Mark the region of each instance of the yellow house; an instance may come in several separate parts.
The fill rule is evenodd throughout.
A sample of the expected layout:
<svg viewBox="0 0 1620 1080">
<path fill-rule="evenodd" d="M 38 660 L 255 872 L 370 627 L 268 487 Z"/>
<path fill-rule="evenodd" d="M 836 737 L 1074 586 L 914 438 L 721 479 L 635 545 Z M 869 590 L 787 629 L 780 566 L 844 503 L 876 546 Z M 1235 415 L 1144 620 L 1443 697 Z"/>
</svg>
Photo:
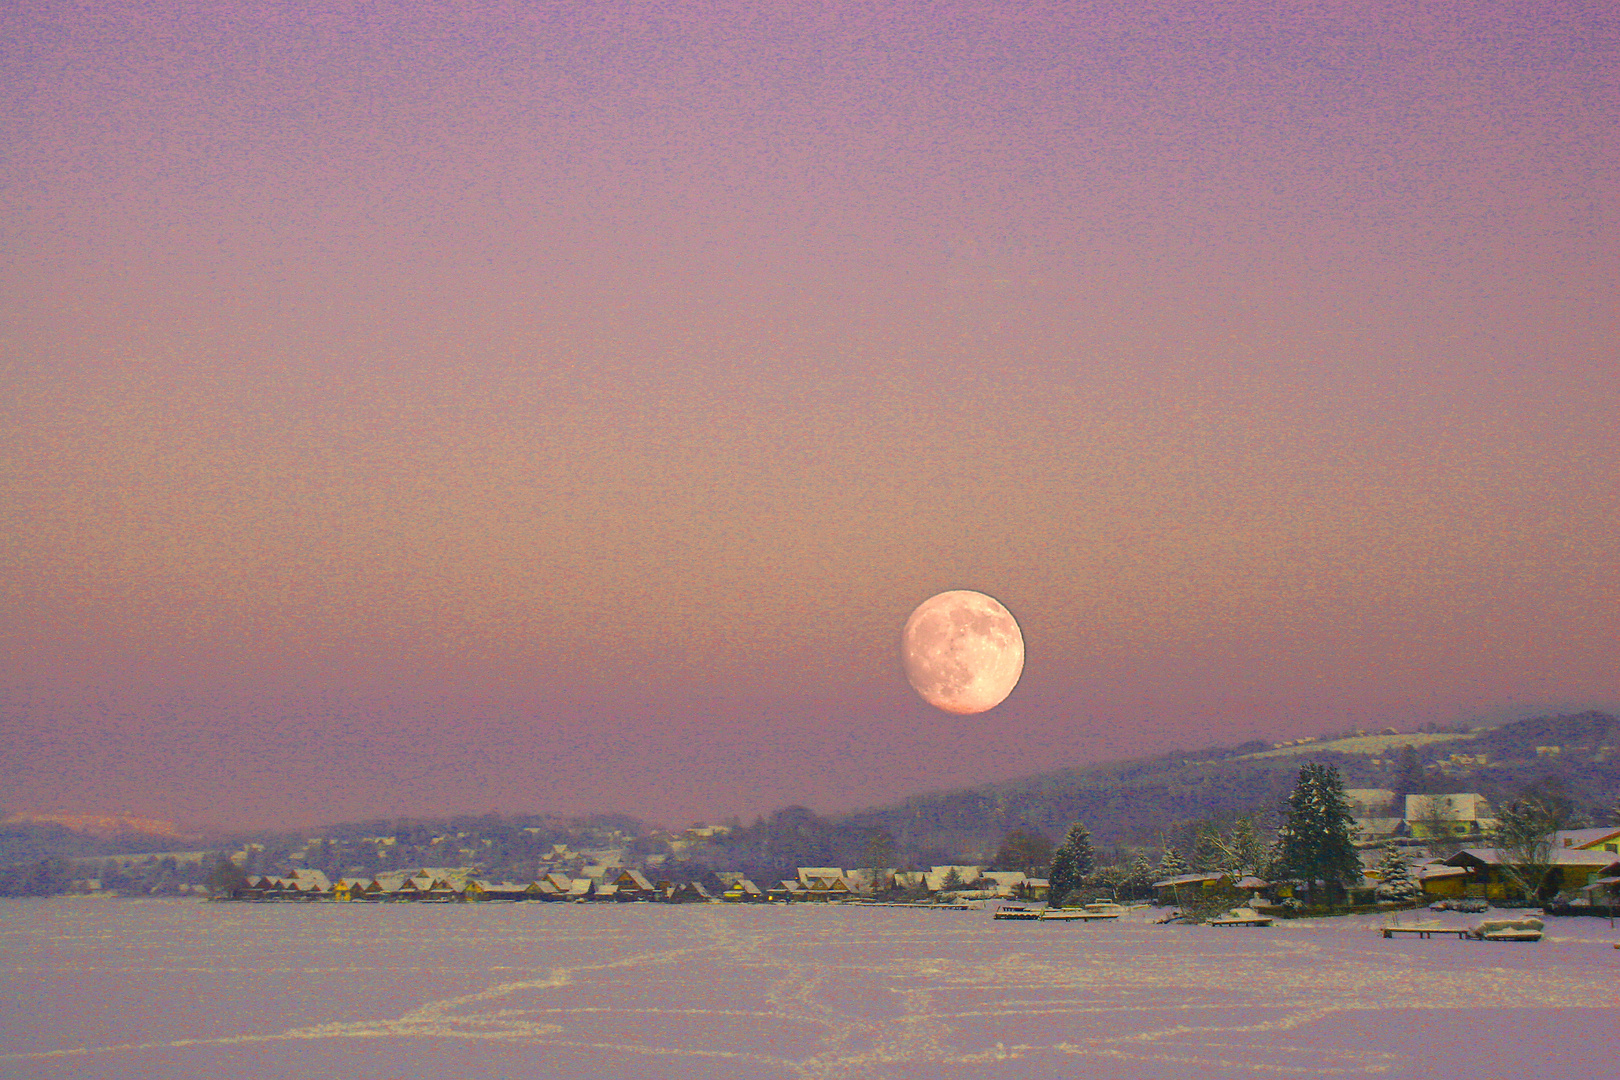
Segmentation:
<svg viewBox="0 0 1620 1080">
<path fill-rule="evenodd" d="M 1560 831 L 1553 835 L 1554 848 L 1561 849 L 1599 851 L 1620 854 L 1620 828 L 1612 827 Z"/>
<path fill-rule="evenodd" d="M 1233 885 L 1233 879 L 1228 873 L 1190 873 L 1160 880 L 1152 883 L 1156 896 L 1156 902 L 1160 904 L 1180 903 L 1182 898 L 1195 896 Z"/>
<path fill-rule="evenodd" d="M 1429 864 L 1413 868 L 1426 899 L 1457 899 L 1465 896 L 1470 879 L 1468 868 L 1441 864 Z"/>
<path fill-rule="evenodd" d="M 1553 847 L 1547 854 L 1548 870 L 1545 888 L 1548 892 L 1562 892 L 1582 889 L 1601 878 L 1620 874 L 1620 853 L 1576 848 Z M 1521 888 L 1504 869 L 1508 854 L 1495 848 L 1466 848 L 1446 860 L 1446 865 L 1463 868 L 1468 872 L 1466 894 L 1492 900 L 1534 899 L 1523 897 Z M 1521 870 L 1521 877 L 1531 871 Z"/>
</svg>

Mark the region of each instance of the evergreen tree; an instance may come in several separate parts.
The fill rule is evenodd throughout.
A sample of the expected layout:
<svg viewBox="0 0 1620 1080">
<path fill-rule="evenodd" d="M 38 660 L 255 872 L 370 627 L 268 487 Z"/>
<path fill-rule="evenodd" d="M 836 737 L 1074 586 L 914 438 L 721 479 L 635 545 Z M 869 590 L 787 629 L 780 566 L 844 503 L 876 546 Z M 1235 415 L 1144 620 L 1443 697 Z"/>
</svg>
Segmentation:
<svg viewBox="0 0 1620 1080">
<path fill-rule="evenodd" d="M 1281 831 L 1280 867 L 1288 876 L 1304 880 L 1314 902 L 1317 882 L 1323 884 L 1329 900 L 1360 879 L 1361 865 L 1352 839 L 1354 825 L 1340 775 L 1334 767 L 1319 763 L 1310 763 L 1301 768 L 1296 786 L 1287 803 L 1287 819 Z"/>
<path fill-rule="evenodd" d="M 1154 880 L 1160 880 L 1184 875 L 1190 873 L 1190 867 L 1173 846 L 1165 846 L 1157 871 L 1158 877 Z"/>
<path fill-rule="evenodd" d="M 1157 878 L 1154 866 L 1144 854 L 1138 854 L 1130 867 L 1123 885 L 1125 892 L 1132 898 L 1150 897 L 1152 884 Z"/>
<path fill-rule="evenodd" d="M 1095 872 L 1085 879 L 1085 883 L 1106 891 L 1117 900 L 1120 891 L 1128 876 L 1128 872 L 1125 867 L 1117 865 L 1099 866 Z"/>
<path fill-rule="evenodd" d="M 1053 854 L 1049 874 L 1049 903 L 1054 906 L 1060 905 L 1068 894 L 1078 888 L 1082 882 L 1095 868 L 1096 860 L 1089 832 L 1083 824 L 1076 822 L 1070 826 L 1064 841 Z"/>
<path fill-rule="evenodd" d="M 1266 844 L 1262 841 L 1252 818 L 1243 817 L 1236 820 L 1223 842 L 1226 864 L 1223 868 L 1231 872 L 1235 879 L 1250 876 L 1262 877 L 1272 856 Z"/>
<path fill-rule="evenodd" d="M 1376 891 L 1377 900 L 1402 904 L 1416 902 L 1422 895 L 1422 885 L 1412 876 L 1410 868 L 1405 859 L 1394 846 L 1385 846 L 1383 857 L 1376 870 L 1381 879 Z"/>
</svg>

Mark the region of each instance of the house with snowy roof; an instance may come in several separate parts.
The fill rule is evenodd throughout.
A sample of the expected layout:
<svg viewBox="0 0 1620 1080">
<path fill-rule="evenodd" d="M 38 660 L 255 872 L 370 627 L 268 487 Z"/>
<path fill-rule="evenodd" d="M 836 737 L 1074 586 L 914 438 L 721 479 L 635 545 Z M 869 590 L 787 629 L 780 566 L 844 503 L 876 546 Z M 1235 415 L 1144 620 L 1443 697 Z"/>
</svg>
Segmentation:
<svg viewBox="0 0 1620 1080">
<path fill-rule="evenodd" d="M 1192 873 L 1170 877 L 1152 883 L 1157 904 L 1179 903 L 1181 897 L 1233 886 L 1233 880 L 1230 874 L 1216 871 Z"/>
<path fill-rule="evenodd" d="M 1598 850 L 1620 854 L 1620 827 L 1608 826 L 1604 827 L 1569 830 L 1562 830 L 1552 834 L 1553 847 L 1561 849 Z"/>
<path fill-rule="evenodd" d="M 1496 848 L 1464 848 L 1445 861 L 1448 865 L 1466 869 L 1469 874 L 1466 887 L 1467 894 L 1493 900 L 1519 898 L 1521 890 L 1510 874 L 1504 872 L 1504 865 L 1515 868 L 1521 877 L 1534 872 L 1521 865 L 1515 866 L 1512 854 Z M 1620 876 L 1620 853 L 1578 848 L 1553 847 L 1547 853 L 1548 873 L 1547 888 L 1554 892 L 1577 892 L 1603 878 Z"/>
<path fill-rule="evenodd" d="M 977 865 L 938 865 L 930 868 L 925 877 L 925 885 L 929 892 L 940 892 L 948 889 L 970 887 L 980 880 L 984 872 L 984 867 Z M 950 883 L 954 875 L 955 885 Z"/>
<path fill-rule="evenodd" d="M 820 901 L 829 901 L 846 899 L 856 891 L 841 867 L 798 867 L 797 879 L 802 892 L 796 899 Z"/>
<path fill-rule="evenodd" d="M 981 890 L 998 897 L 1010 898 L 1016 895 L 1029 879 L 1028 875 L 1020 871 L 985 871 L 981 876 Z"/>
<path fill-rule="evenodd" d="M 663 891 L 664 901 L 670 903 L 714 903 L 719 901 L 699 882 L 689 882 L 676 885 L 666 885 Z"/>
<path fill-rule="evenodd" d="M 1421 839 L 1476 835 L 1488 832 L 1496 826 L 1487 800 L 1480 793 L 1408 794 L 1405 799 L 1405 814 L 1403 831 L 1414 838 Z"/>
<path fill-rule="evenodd" d="M 808 899 L 806 887 L 796 878 L 794 879 L 782 879 L 776 885 L 768 890 L 767 894 L 770 899 L 785 901 L 794 901 Z"/>
<path fill-rule="evenodd" d="M 641 900 L 652 900 L 658 895 L 654 884 L 638 870 L 629 868 L 621 868 L 616 871 L 604 876 L 603 889 L 598 891 L 600 895 L 622 901 Z"/>
<path fill-rule="evenodd" d="M 764 891 L 755 883 L 743 874 L 739 873 L 725 872 L 715 875 L 724 887 L 720 897 L 722 901 L 731 903 L 758 902 L 766 898 Z"/>
<path fill-rule="evenodd" d="M 1468 884 L 1471 878 L 1470 872 L 1466 867 L 1450 865 L 1441 859 L 1425 859 L 1412 866 L 1411 871 L 1427 899 L 1454 899 L 1466 896 Z"/>
</svg>

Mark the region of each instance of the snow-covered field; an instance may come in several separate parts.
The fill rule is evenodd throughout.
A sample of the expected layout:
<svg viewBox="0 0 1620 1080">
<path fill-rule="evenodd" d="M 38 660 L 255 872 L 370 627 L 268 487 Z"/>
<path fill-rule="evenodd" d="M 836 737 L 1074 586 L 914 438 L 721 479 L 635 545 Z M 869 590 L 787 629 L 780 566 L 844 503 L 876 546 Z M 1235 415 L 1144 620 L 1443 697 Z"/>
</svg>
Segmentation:
<svg viewBox="0 0 1620 1080">
<path fill-rule="evenodd" d="M 1381 938 L 1374 916 L 1281 924 L 1268 929 L 1153 926 L 1147 910 L 1114 924 L 995 922 L 988 913 L 853 908 L 614 905 L 268 905 L 54 899 L 0 902 L 0 1075 L 10 1078 L 275 1076 L 344 1078 L 715 1077 L 735 1078 L 1144 1077 L 1321 1076 L 1592 1077 L 1611 1075 L 1620 1038 L 1620 933 L 1599 919 L 1552 920 L 1539 944 Z M 1472 916 L 1424 916 L 1460 926 Z"/>
</svg>

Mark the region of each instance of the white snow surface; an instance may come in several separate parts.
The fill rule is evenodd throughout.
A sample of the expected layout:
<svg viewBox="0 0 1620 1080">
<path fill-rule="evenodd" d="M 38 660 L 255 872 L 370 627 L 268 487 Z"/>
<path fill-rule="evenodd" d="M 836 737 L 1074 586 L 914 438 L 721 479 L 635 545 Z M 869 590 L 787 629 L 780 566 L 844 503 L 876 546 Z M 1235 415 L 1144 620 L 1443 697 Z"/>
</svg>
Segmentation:
<svg viewBox="0 0 1620 1080">
<path fill-rule="evenodd" d="M 479 905 L 205 904 L 190 900 L 0 900 L 0 1075 L 8 1078 L 281 1076 L 362 1079 L 649 1075 L 674 1078 L 885 1078 L 1098 1076 L 1115 1078 L 1306 1077 L 1588 1077 L 1608 1074 L 1620 1012 L 1620 932 L 1598 919 L 1551 919 L 1539 944 L 1381 937 L 1382 915 L 1282 922 L 1268 929 L 1151 925 L 1152 909 L 1103 923 L 993 921 L 990 913 L 831 906 L 483 904 Z M 1425 921 L 1468 926 L 1477 916 L 1421 914 Z"/>
</svg>

